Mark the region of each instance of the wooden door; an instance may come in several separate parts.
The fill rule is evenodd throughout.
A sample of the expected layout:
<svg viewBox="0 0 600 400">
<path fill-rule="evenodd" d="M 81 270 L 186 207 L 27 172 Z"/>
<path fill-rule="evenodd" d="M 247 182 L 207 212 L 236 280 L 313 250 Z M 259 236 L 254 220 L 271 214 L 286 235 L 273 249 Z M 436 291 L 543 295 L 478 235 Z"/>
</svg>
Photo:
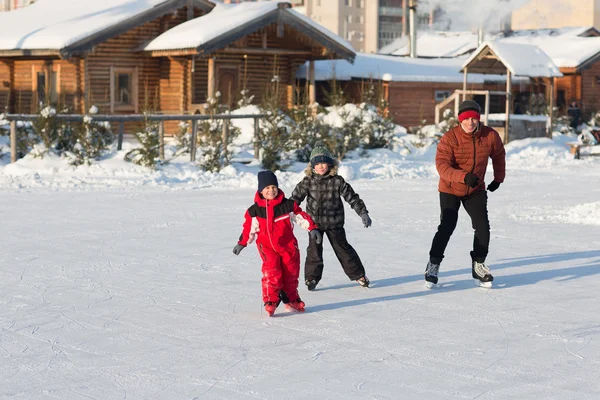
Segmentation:
<svg viewBox="0 0 600 400">
<path fill-rule="evenodd" d="M 218 66 L 217 81 L 217 89 L 221 94 L 221 104 L 229 106 L 231 108 L 239 96 L 239 77 L 240 75 L 238 66 Z"/>
</svg>

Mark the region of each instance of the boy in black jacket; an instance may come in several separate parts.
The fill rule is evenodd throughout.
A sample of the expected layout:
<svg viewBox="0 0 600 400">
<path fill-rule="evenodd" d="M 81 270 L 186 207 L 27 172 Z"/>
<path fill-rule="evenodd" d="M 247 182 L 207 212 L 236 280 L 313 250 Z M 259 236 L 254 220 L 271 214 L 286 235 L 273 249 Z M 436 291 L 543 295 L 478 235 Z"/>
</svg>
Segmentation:
<svg viewBox="0 0 600 400">
<path fill-rule="evenodd" d="M 347 241 L 344 226 L 345 218 L 342 198 L 360 215 L 365 228 L 371 226 L 371 221 L 364 203 L 342 176 L 337 175 L 337 162 L 323 143 L 317 143 L 311 153 L 309 165 L 305 171 L 306 176 L 295 188 L 290 198 L 300 205 L 305 198 L 307 198 L 306 211 L 312 218 L 322 233 L 326 234 L 331 245 L 347 276 L 364 287 L 368 287 L 370 282 L 365 274 L 365 269 L 356 251 Z M 314 290 L 321 279 L 324 267 L 323 258 L 323 243 L 318 243 L 310 236 L 305 267 L 305 283 L 310 291 Z"/>
</svg>

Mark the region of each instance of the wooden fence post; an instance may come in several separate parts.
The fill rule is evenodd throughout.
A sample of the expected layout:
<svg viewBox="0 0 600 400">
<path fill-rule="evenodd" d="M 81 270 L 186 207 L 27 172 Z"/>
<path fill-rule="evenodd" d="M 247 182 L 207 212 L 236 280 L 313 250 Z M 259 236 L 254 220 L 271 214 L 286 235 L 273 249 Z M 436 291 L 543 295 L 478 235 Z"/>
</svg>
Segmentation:
<svg viewBox="0 0 600 400">
<path fill-rule="evenodd" d="M 119 122 L 118 138 L 117 149 L 118 150 L 122 150 L 123 137 L 124 133 L 124 122 Z"/>
<path fill-rule="evenodd" d="M 229 131 L 229 126 L 230 120 L 226 119 L 223 119 L 222 136 L 222 154 L 221 152 L 222 162 L 226 160 Z"/>
<path fill-rule="evenodd" d="M 197 140 L 198 122 L 197 120 L 192 120 L 192 131 L 190 147 L 190 161 L 195 163 L 196 159 L 196 144 Z"/>
<path fill-rule="evenodd" d="M 14 120 L 10 122 L 10 130 L 11 152 L 11 163 L 13 163 L 17 161 L 17 134 L 16 123 L 18 123 Z"/>
<path fill-rule="evenodd" d="M 260 146 L 260 122 L 259 118 L 254 118 L 254 159 L 258 160 L 259 158 Z"/>
<path fill-rule="evenodd" d="M 160 160 L 164 160 L 165 156 L 164 147 L 165 143 L 164 142 L 164 120 L 161 120 L 159 124 L 159 158 Z"/>
</svg>

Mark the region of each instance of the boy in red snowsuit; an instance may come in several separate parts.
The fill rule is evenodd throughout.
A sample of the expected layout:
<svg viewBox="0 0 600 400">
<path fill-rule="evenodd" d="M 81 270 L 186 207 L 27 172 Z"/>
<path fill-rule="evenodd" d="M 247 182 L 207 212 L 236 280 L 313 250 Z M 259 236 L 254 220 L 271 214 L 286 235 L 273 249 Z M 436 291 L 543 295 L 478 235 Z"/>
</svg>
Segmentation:
<svg viewBox="0 0 600 400">
<path fill-rule="evenodd" d="M 250 243 L 255 239 L 262 261 L 262 295 L 265 309 L 271 317 L 282 300 L 288 310 L 304 311 L 305 304 L 300 298 L 298 292 L 298 280 L 300 268 L 300 257 L 297 240 L 293 233 L 293 221 L 309 231 L 311 236 L 318 242 L 322 242 L 322 235 L 309 215 L 303 211 L 294 201 L 287 199 L 282 191 L 278 189 L 278 182 L 274 173 L 270 171 L 260 171 L 258 175 L 258 190 L 255 196 L 255 204 L 248 208 L 245 214 L 242 233 L 237 245 L 233 248 L 233 253 L 237 255 Z"/>
</svg>

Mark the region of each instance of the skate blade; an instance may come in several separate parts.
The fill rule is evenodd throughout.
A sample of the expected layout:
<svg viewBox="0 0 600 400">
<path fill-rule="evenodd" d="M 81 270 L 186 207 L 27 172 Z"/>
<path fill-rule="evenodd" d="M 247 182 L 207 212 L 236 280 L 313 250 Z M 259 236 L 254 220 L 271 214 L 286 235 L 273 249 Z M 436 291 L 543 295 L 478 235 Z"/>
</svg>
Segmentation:
<svg viewBox="0 0 600 400">
<path fill-rule="evenodd" d="M 434 289 L 438 288 L 438 284 L 433 283 L 428 281 L 425 282 L 425 287 L 428 289 Z"/>
<path fill-rule="evenodd" d="M 303 309 L 298 309 L 291 306 L 286 305 L 285 307 L 286 311 L 291 312 L 303 312 L 305 311 L 304 307 Z"/>
<path fill-rule="evenodd" d="M 475 286 L 483 288 L 492 288 L 492 282 L 482 282 L 477 279 L 474 279 Z"/>
</svg>

